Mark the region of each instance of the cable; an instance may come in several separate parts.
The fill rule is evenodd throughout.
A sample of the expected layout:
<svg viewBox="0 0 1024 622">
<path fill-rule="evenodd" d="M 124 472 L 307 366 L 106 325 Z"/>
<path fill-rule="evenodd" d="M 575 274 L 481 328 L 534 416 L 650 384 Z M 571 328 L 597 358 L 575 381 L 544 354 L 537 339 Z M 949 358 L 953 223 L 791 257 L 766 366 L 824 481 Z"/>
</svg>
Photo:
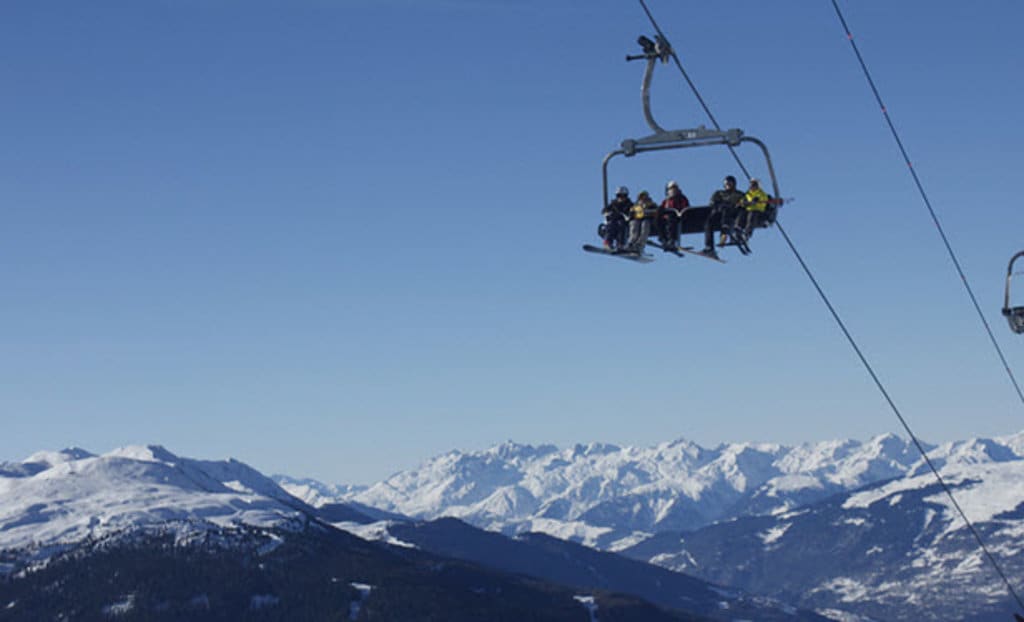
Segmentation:
<svg viewBox="0 0 1024 622">
<path fill-rule="evenodd" d="M 677 67 L 691 89 L 706 114 L 716 129 L 716 130 L 721 131 L 720 125 L 687 73 L 675 51 L 674 47 L 669 44 L 669 51 Z M 657 23 L 651 12 L 648 8 L 644 0 L 639 0 L 640 4 L 652 25 L 658 34 L 664 41 L 668 42 L 667 38 Z M 733 146 L 727 145 L 729 150 L 737 164 L 741 169 L 748 180 L 752 177 L 741 160 Z"/>
<path fill-rule="evenodd" d="M 891 133 L 902 155 L 919 193 L 924 203 L 973 305 L 1020 400 L 1024 405 L 1024 393 L 1014 375 L 1002 350 L 999 345 L 974 293 L 936 213 L 932 206 L 916 171 L 883 101 L 836 0 L 830 0 L 877 102 L 884 116 Z"/>
<path fill-rule="evenodd" d="M 977 541 L 979 546 L 1020 607 L 1024 611 L 1024 603 L 1018 595 L 996 559 L 986 545 L 982 537 L 959 504 L 950 488 L 942 477 L 899 409 L 861 350 L 800 254 L 780 222 L 776 220 L 776 225 L 787 244 L 806 274 L 871 377 L 877 387 L 927 464 L 934 476 Z"/>
<path fill-rule="evenodd" d="M 922 456 L 925 462 L 978 543 L 981 549 L 1004 583 L 1017 604 L 1024 610 L 1024 604 L 994 556 L 989 550 L 980 534 L 969 519 L 954 496 L 953 492 L 942 477 L 892 398 L 828 297 L 813 274 L 782 225 L 776 217 L 776 225 L 791 251 L 870 376 L 887 403 Z M 691 89 L 716 129 L 721 131 L 721 127 L 713 115 L 693 82 L 687 74 L 673 48 L 669 43 L 672 56 Z M 665 42 L 669 41 L 660 28 L 644 0 L 638 0 L 652 25 Z M 740 160 L 738 154 L 730 147 L 731 152 L 749 180 L 750 176 Z"/>
</svg>

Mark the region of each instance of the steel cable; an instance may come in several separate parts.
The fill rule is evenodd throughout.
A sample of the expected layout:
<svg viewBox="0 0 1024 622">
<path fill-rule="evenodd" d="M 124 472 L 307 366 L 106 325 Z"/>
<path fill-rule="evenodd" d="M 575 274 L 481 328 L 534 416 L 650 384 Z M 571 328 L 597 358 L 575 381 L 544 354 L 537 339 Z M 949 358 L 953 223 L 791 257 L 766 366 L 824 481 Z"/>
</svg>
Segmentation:
<svg viewBox="0 0 1024 622">
<path fill-rule="evenodd" d="M 831 0 L 837 16 L 844 30 L 872 92 L 884 116 L 886 122 L 912 177 L 918 191 L 936 228 L 983 326 L 1020 400 L 1024 405 L 1024 394 L 1002 350 L 999 345 L 962 268 L 961 264 L 927 195 L 900 136 L 885 105 L 849 28 L 845 18 L 836 0 Z"/>
<path fill-rule="evenodd" d="M 866 370 L 879 391 L 920 453 L 928 467 L 977 542 L 980 548 L 1003 582 L 1018 605 L 1024 612 L 1024 602 L 1017 593 L 1000 565 L 985 543 L 980 533 L 969 519 L 957 500 L 952 490 L 942 477 L 937 468 L 928 456 L 924 447 L 912 430 L 909 424 L 891 397 L 888 391 L 841 318 L 839 314 L 782 225 L 776 217 L 776 225 L 789 248 Z M 644 0 L 638 0 L 656 32 L 668 43 L 674 61 L 716 130 L 721 131 L 721 127 L 695 85 L 683 67 L 681 61 L 654 17 Z M 748 179 L 751 176 L 734 149 L 730 146 L 730 151 Z M 914 179 L 918 180 L 915 172 Z"/>
</svg>

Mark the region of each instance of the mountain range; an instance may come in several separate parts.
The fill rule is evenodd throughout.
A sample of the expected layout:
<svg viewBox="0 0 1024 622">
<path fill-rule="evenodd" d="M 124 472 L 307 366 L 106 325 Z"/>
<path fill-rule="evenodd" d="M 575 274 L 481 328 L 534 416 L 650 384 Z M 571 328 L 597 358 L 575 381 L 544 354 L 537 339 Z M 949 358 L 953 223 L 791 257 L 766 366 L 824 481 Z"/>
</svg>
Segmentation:
<svg viewBox="0 0 1024 622">
<path fill-rule="evenodd" d="M 452 620 L 712 620 L 743 619 L 820 622 L 830 618 L 775 600 L 746 594 L 643 562 L 557 540 L 512 539 L 458 522 L 421 523 L 374 509 L 368 514 L 343 503 L 321 503 L 317 508 L 287 493 L 271 479 L 237 460 L 211 461 L 183 458 L 159 446 L 122 448 L 100 456 L 81 449 L 38 453 L 21 462 L 0 464 L 0 619 L 195 620 L 251 619 Z"/>
<path fill-rule="evenodd" d="M 35 454 L 22 461 L 0 463 L 0 619 L 335 619 L 432 619 L 771 620 L 786 621 L 961 620 L 967 622 L 1010 618 L 1014 605 L 978 543 L 912 443 L 888 434 L 865 442 L 834 441 L 796 446 L 743 442 L 708 449 L 683 440 L 640 449 L 596 443 L 565 448 L 506 443 L 478 452 L 450 452 L 372 486 L 330 485 L 281 475 L 269 477 L 236 460 L 199 460 L 181 457 L 160 446 L 133 446 L 98 455 L 77 448 Z M 1024 578 L 1024 434 L 927 446 L 928 455 L 1013 587 Z"/>
<path fill-rule="evenodd" d="M 488 530 L 512 533 L 535 531 L 615 551 L 660 531 L 691 530 L 731 518 L 780 513 L 883 480 L 920 473 L 926 466 L 914 444 L 894 435 L 883 435 L 864 442 L 845 440 L 790 446 L 762 443 L 725 444 L 711 449 L 683 440 L 642 448 L 599 444 L 577 445 L 563 450 L 551 445 L 534 446 L 506 443 L 476 452 L 455 451 L 430 459 L 416 469 L 399 473 L 369 487 L 341 487 L 277 477 L 283 488 L 314 506 L 332 502 L 354 503 L 419 519 L 453 516 Z M 1023 433 L 998 439 L 981 439 L 926 447 L 934 464 L 1016 460 L 1024 455 Z"/>
<path fill-rule="evenodd" d="M 821 611 L 842 612 L 883 620 L 987 620 L 1007 617 L 1014 608 L 999 577 L 912 442 L 889 434 L 866 441 L 832 441 L 794 446 L 747 443 L 722 445 L 711 450 L 683 440 L 645 448 L 595 444 L 563 448 L 506 443 L 478 452 L 450 452 L 364 489 L 350 488 L 335 497 L 329 488 L 307 480 L 300 488 L 283 479 L 282 486 L 313 504 L 348 501 L 429 521 L 450 515 L 485 529 L 512 535 L 538 532 L 625 555 L 725 585 Z M 1010 436 L 923 446 L 1014 586 L 1024 582 L 1024 433 Z"/>
</svg>

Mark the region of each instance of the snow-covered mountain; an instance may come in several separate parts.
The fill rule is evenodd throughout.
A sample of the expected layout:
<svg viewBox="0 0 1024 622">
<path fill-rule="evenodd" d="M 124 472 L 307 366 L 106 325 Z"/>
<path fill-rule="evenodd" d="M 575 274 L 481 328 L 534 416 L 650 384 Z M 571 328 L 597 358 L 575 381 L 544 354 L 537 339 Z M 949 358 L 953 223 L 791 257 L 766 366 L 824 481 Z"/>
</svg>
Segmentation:
<svg viewBox="0 0 1024 622">
<path fill-rule="evenodd" d="M 343 499 L 426 519 L 449 515 L 493 531 L 518 532 L 537 531 L 621 552 L 650 563 L 848 619 L 971 620 L 1009 619 L 1013 606 L 1006 589 L 913 444 L 890 434 L 864 442 L 834 441 L 796 446 L 744 443 L 706 449 L 684 440 L 646 448 L 591 444 L 564 449 L 506 443 L 484 451 L 446 454 L 359 492 L 339 496 Z M 930 461 L 938 469 L 1016 587 L 1024 580 L 1024 433 L 992 439 L 973 439 L 926 447 Z"/>
<path fill-rule="evenodd" d="M 279 487 L 273 480 L 237 460 L 203 461 L 179 457 L 159 446 L 129 446 L 98 456 L 81 449 L 36 453 L 20 463 L 0 463 L 0 549 L 25 561 L 44 559 L 88 539 L 97 540 L 122 531 L 157 526 L 164 529 L 173 524 L 183 537 L 208 529 L 236 525 L 283 528 L 303 526 L 311 508 Z"/>
<path fill-rule="evenodd" d="M 567 567 L 541 562 L 553 581 L 590 586 L 587 576 L 620 577 L 606 587 L 649 598 L 666 579 L 652 571 L 621 568 L 613 557 L 528 534 L 513 541 L 448 522 L 432 526 L 403 522 L 401 513 L 427 518 L 449 514 L 493 530 L 542 532 L 620 551 L 638 559 L 777 600 L 746 600 L 742 595 L 722 596 L 733 607 L 755 607 L 786 619 L 789 614 L 773 602 L 794 602 L 809 610 L 844 619 L 982 619 L 1006 609 L 1005 595 L 914 447 L 896 436 L 881 436 L 867 442 L 837 441 L 791 447 L 746 443 L 706 449 L 684 440 L 641 449 L 594 444 L 563 448 L 506 444 L 475 453 L 454 452 L 427 462 L 423 467 L 362 490 L 278 477 L 282 485 L 235 460 L 207 461 L 182 458 L 159 446 L 127 447 L 99 456 L 80 449 L 38 453 L 21 462 L 0 464 L 0 576 L 16 577 L 27 590 L 37 574 L 18 570 L 58 556 L 73 565 L 78 551 L 111 551 L 110 546 L 129 546 L 113 554 L 154 558 L 164 554 L 132 542 L 213 543 L 227 551 L 249 550 L 262 557 L 286 546 L 280 576 L 288 576 L 286 558 L 296 550 L 317 550 L 326 537 L 347 557 L 367 555 L 385 565 L 431 552 L 517 574 L 534 567 L 530 559 L 565 559 Z M 931 447 L 929 454 L 1015 584 L 1024 578 L 1024 433 L 1002 438 L 969 440 Z M 330 524 L 384 544 L 341 538 Z M 704 597 L 704 612 L 718 605 Z M 290 495 L 289 487 L 317 506 Z M 366 569 L 366 562 L 352 562 L 351 569 Z M 68 603 L 82 595 L 72 591 Z"/>
<path fill-rule="evenodd" d="M 894 435 L 883 435 L 864 442 L 845 440 L 791 446 L 751 443 L 726 444 L 710 449 L 682 440 L 645 448 L 592 444 L 562 449 L 549 445 L 534 446 L 506 443 L 478 452 L 453 452 L 431 459 L 417 469 L 397 474 L 366 489 L 330 496 L 322 493 L 329 488 L 319 485 L 320 496 L 311 496 L 287 481 L 281 486 L 318 504 L 330 501 L 352 502 L 426 520 L 450 515 L 486 529 L 509 533 L 536 531 L 602 548 L 621 549 L 661 530 L 694 530 L 718 521 L 749 515 L 776 514 L 873 483 L 920 472 L 925 466 L 913 444 Z M 926 447 L 935 464 L 1020 460 L 1024 454 L 1023 433 L 1003 438 L 973 440 Z"/>
<path fill-rule="evenodd" d="M 353 496 L 365 490 L 367 486 L 336 484 L 326 484 L 310 478 L 297 478 L 282 474 L 275 474 L 270 477 L 279 485 L 295 497 L 310 505 L 318 507 L 336 502 L 337 499 Z"/>
<path fill-rule="evenodd" d="M 0 465 L 0 618 L 18 620 L 100 618 L 130 611 L 144 619 L 243 619 L 246 611 L 271 607 L 278 619 L 307 619 L 311 588 L 318 596 L 316 610 L 351 611 L 354 585 L 377 585 L 373 597 L 359 592 L 360 608 L 376 609 L 379 619 L 571 619 L 582 611 L 573 596 L 582 593 L 611 617 L 626 620 L 724 620 L 736 617 L 791 622 L 825 621 L 825 616 L 680 575 L 662 568 L 552 539 L 540 543 L 514 540 L 466 525 L 409 523 L 395 514 L 377 513 L 388 520 L 377 522 L 351 506 L 329 502 L 315 508 L 289 494 L 271 479 L 237 461 L 205 461 L 180 457 L 159 446 L 132 446 L 98 456 L 80 449 L 38 453 L 21 462 Z M 413 617 L 424 598 L 434 610 L 429 616 Z M 389 533 L 404 528 L 412 543 Z M 666 601 L 661 585 L 675 586 Z M 677 610 L 659 612 L 650 602 Z M 591 590 L 605 590 L 615 595 L 609 599 Z M 311 619 L 336 617 L 325 613 Z"/>
<path fill-rule="evenodd" d="M 843 610 L 888 620 L 1009 620 L 1016 607 L 1006 588 L 962 518 L 931 472 L 876 484 L 789 512 L 768 516 L 738 518 L 691 532 L 664 532 L 622 553 L 669 568 L 757 593 L 781 597 L 816 610 Z M 1003 451 L 1004 445 L 983 441 L 970 441 L 935 451 L 945 463 L 940 474 L 1016 590 L 1024 579 L 1024 461 Z"/>
</svg>

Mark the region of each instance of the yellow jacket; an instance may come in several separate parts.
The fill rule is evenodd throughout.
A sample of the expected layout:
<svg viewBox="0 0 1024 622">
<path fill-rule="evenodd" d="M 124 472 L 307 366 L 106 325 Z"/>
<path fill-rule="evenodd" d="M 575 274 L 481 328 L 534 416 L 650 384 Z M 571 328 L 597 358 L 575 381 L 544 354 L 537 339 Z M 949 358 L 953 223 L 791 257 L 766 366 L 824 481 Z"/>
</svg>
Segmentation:
<svg viewBox="0 0 1024 622">
<path fill-rule="evenodd" d="M 755 188 L 746 192 L 741 203 L 748 211 L 765 212 L 769 202 L 769 196 L 761 188 Z"/>
<path fill-rule="evenodd" d="M 643 220 L 646 215 L 646 211 L 653 203 L 641 201 L 633 205 L 630 209 L 630 216 L 632 220 Z"/>
</svg>

